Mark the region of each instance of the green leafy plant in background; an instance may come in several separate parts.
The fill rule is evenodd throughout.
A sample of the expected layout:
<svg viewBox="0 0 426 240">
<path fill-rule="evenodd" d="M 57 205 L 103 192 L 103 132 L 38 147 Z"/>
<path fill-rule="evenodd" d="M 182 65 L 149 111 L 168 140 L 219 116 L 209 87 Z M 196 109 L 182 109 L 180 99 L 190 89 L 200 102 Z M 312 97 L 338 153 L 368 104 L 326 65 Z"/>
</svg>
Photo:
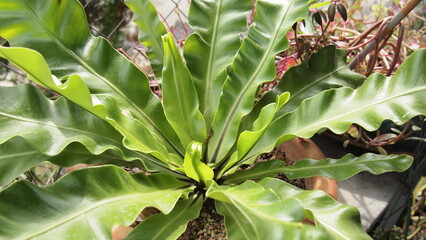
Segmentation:
<svg viewBox="0 0 426 240">
<path fill-rule="evenodd" d="M 288 71 L 275 88 L 255 104 L 255 99 L 261 85 L 275 78 L 274 55 L 287 49 L 289 44 L 285 36 L 293 24 L 307 16 L 309 5 L 305 0 L 284 1 L 257 0 L 254 21 L 247 30 L 246 16 L 251 10 L 253 2 L 245 0 L 191 0 L 189 23 L 195 32 L 186 39 L 182 56 L 173 39 L 161 22 L 153 5 L 148 0 L 126 0 L 127 4 L 134 13 L 134 20 L 140 29 L 140 41 L 150 48 L 148 52 L 156 77 L 161 80 L 162 100 L 158 99 L 150 90 L 147 76 L 102 38 L 90 35 L 82 6 L 75 0 L 36 1 L 24 0 L 0 0 L 0 35 L 8 41 L 11 47 L 0 47 L 0 55 L 25 72 L 30 80 L 63 96 L 54 101 L 47 99 L 38 88 L 28 84 L 0 88 L 0 185 L 4 186 L 22 173 L 41 162 L 48 161 L 65 167 L 80 163 L 86 163 L 102 165 L 68 173 L 52 186 L 41 188 L 26 181 L 18 181 L 0 192 L 0 239 L 109 239 L 114 225 L 131 225 L 144 207 L 154 207 L 162 212 L 140 223 L 129 235 L 127 239 L 176 239 L 185 229 L 190 220 L 197 218 L 206 198 L 214 199 L 218 212 L 224 216 L 228 239 L 370 239 L 361 226 L 357 208 L 341 204 L 321 191 L 305 191 L 272 177 L 282 172 L 293 178 L 321 175 L 336 179 L 344 179 L 365 170 L 378 174 L 388 171 L 404 171 L 413 162 L 410 156 L 368 154 L 358 157 L 348 155 L 339 160 L 327 159 L 320 161 L 304 159 L 289 167 L 276 160 L 261 163 L 248 170 L 239 170 L 239 166 L 253 163 L 258 155 L 270 151 L 277 145 L 296 137 L 309 138 L 317 132 L 327 128 L 337 133 L 344 133 L 353 122 L 369 130 L 377 129 L 383 120 L 389 119 L 397 123 L 404 123 L 414 116 L 426 114 L 426 70 L 420 66 L 426 61 L 426 50 L 420 50 L 412 54 L 392 78 L 377 74 L 367 79 L 350 71 L 345 64 L 345 53 L 330 46 L 311 56 L 309 61 Z M 152 174 L 131 174 L 117 166 L 139 167 Z M 312 219 L 316 226 L 302 224 L 304 218 Z"/>
</svg>

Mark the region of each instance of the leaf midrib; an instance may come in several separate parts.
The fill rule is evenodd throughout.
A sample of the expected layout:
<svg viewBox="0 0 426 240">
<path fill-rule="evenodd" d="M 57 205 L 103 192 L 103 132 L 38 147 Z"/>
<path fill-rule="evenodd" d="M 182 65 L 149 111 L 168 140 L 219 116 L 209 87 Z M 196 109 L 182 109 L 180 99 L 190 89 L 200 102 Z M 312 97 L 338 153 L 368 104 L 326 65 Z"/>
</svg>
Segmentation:
<svg viewBox="0 0 426 240">
<path fill-rule="evenodd" d="M 304 87 L 300 89 L 295 93 L 291 93 L 292 96 L 291 97 L 287 103 L 287 105 L 293 100 L 297 98 L 297 96 L 298 96 L 307 89 L 315 85 L 323 80 L 327 77 L 332 75 L 337 72 L 347 67 L 345 66 L 341 66 L 343 67 L 338 68 L 331 72 L 323 76 L 315 81 L 314 81 L 309 84 L 308 84 Z"/>
<path fill-rule="evenodd" d="M 210 97 L 211 87 L 213 83 L 212 71 L 213 65 L 215 58 L 214 58 L 216 54 L 217 36 L 219 21 L 220 14 L 220 10 L 222 7 L 223 0 L 219 0 L 219 1 L 215 14 L 215 20 L 213 26 L 213 31 L 211 43 L 209 45 L 210 49 L 209 51 L 209 55 L 207 71 L 207 77 L 206 81 L 204 99 L 203 106 L 205 107 L 204 111 L 204 115 L 206 113 L 208 108 L 207 105 L 208 102 Z"/>
<path fill-rule="evenodd" d="M 365 164 L 379 162 L 389 162 L 393 165 L 398 159 L 389 159 L 390 158 L 386 159 L 380 159 L 357 161 L 355 160 L 351 162 L 339 163 L 323 163 L 326 165 L 322 165 L 301 167 L 294 166 L 284 167 L 277 169 L 277 171 L 290 172 L 295 172 L 307 170 L 317 169 L 332 168 L 336 168 L 356 164 Z M 399 159 L 399 160 L 403 160 L 401 159 Z"/>
<path fill-rule="evenodd" d="M 173 218 L 168 221 L 167 224 L 166 224 L 162 226 L 162 230 L 157 231 L 155 235 L 152 238 L 152 240 L 154 240 L 158 239 L 159 236 L 163 235 L 165 232 L 167 235 L 168 229 L 169 231 L 168 227 L 171 226 L 175 219 L 179 220 L 179 218 L 183 215 L 187 213 L 185 211 L 181 211 L 180 213 Z M 196 198 L 194 202 L 194 200 L 187 206 L 186 206 L 185 210 L 187 210 L 196 200 Z M 163 240 L 161 239 L 159 239 L 159 240 Z"/>
<path fill-rule="evenodd" d="M 287 8 L 278 26 L 270 44 L 264 54 L 257 68 L 250 79 L 244 87 L 242 92 L 238 96 L 237 100 L 233 106 L 231 111 L 227 118 L 219 139 L 214 153 L 212 159 L 213 162 L 215 162 L 223 141 L 228 128 L 233 117 L 236 113 L 239 106 L 242 100 L 246 93 L 250 88 L 253 82 L 256 80 L 257 76 L 263 68 L 263 66 L 266 62 L 267 58 L 268 58 L 276 40 L 278 36 L 278 33 L 285 20 L 287 19 L 287 14 L 290 8 L 291 7 L 287 7 Z M 289 6 L 291 6 L 294 2 L 294 0 L 290 1 Z"/>
<path fill-rule="evenodd" d="M 90 206 L 76 213 L 72 214 L 70 214 L 71 216 L 64 219 L 51 225 L 44 229 L 34 233 L 27 234 L 26 236 L 22 237 L 22 239 L 30 239 L 41 235 L 48 232 L 53 229 L 72 221 L 77 218 L 82 216 L 98 208 L 104 207 L 111 204 L 118 202 L 127 200 L 126 203 L 128 203 L 133 199 L 139 199 L 145 196 L 145 195 L 149 195 L 153 194 L 152 192 L 150 193 L 130 194 L 123 197 L 119 197 L 111 198 L 107 200 L 101 201 L 98 203 Z M 137 200 L 132 200 L 135 201 Z M 143 207 L 142 205 L 141 208 Z"/>
<path fill-rule="evenodd" d="M 348 240 L 352 240 L 340 232 L 337 230 L 339 229 L 337 229 L 332 226 L 328 224 L 324 221 L 321 219 L 315 218 L 314 221 L 317 221 L 321 223 L 321 225 L 325 226 L 326 229 L 330 230 L 338 235 L 344 239 Z M 311 211 L 312 213 L 312 210 Z"/>
<path fill-rule="evenodd" d="M 315 166 L 297 167 L 297 168 L 292 166 L 286 167 L 282 167 L 274 169 L 264 170 L 258 171 L 252 174 L 243 176 L 241 177 L 232 178 L 232 174 L 225 182 L 229 181 L 232 182 L 236 182 L 247 179 L 253 178 L 249 176 L 258 176 L 266 174 L 274 174 L 283 172 L 286 173 L 291 172 L 295 172 L 307 170 L 317 169 L 332 168 L 346 166 L 354 164 L 354 163 L 359 164 L 381 162 L 386 161 L 390 161 L 391 164 L 393 160 L 394 161 L 398 160 L 396 159 L 382 159 L 378 160 L 376 159 L 374 160 L 354 161 L 352 162 L 338 163 L 330 165 L 319 165 Z M 331 163 L 326 163 L 329 164 Z"/>
<path fill-rule="evenodd" d="M 62 126 L 48 123 L 36 121 L 37 120 L 30 119 L 9 114 L 2 112 L 0 112 L 0 116 L 3 116 L 9 118 L 15 119 L 15 120 L 29 123 L 34 124 L 47 126 L 52 128 L 61 129 L 72 132 L 77 132 L 83 134 L 89 135 L 108 140 L 120 146 L 122 144 L 121 143 L 116 141 L 116 140 L 103 136 L 90 132 L 85 131 L 78 129 L 67 127 Z"/>
<path fill-rule="evenodd" d="M 234 220 L 241 230 L 241 231 L 246 238 L 246 239 L 250 239 L 250 236 L 247 236 L 247 234 L 244 230 L 243 232 L 244 226 L 241 222 L 240 222 L 238 217 L 234 214 L 232 210 L 228 205 L 229 204 L 223 203 L 222 203 L 225 208 L 226 208 L 227 212 L 231 214 Z M 238 208 L 237 209 L 240 211 Z"/>
<path fill-rule="evenodd" d="M 175 220 L 179 220 L 179 218 L 183 215 L 187 213 L 183 211 L 181 211 L 178 215 L 169 221 L 167 222 L 168 223 L 162 226 L 162 230 L 157 230 L 156 234 L 152 237 L 152 240 L 159 239 L 158 237 L 164 234 L 165 233 L 167 233 L 169 229 L 168 229 L 172 224 L 174 219 Z"/>
<path fill-rule="evenodd" d="M 88 156 L 86 155 L 97 157 L 102 156 L 102 158 L 107 158 L 115 160 L 124 160 L 120 158 L 112 155 L 105 154 L 105 152 L 98 155 L 95 155 L 89 152 L 79 151 L 73 151 L 66 149 L 65 149 L 60 153 L 68 152 L 66 153 L 71 153 L 81 155 Z M 4 155 L 4 154 L 0 156 L 0 160 L 10 158 L 26 156 L 35 155 L 35 154 L 40 155 L 44 155 L 50 158 L 55 156 L 49 156 L 37 151 L 25 151 L 27 152 L 23 152 L 17 153 Z"/>
<path fill-rule="evenodd" d="M 255 177 L 256 177 L 267 174 L 275 174 L 278 170 L 279 172 L 281 168 L 277 168 L 273 169 L 270 169 L 262 170 L 254 172 L 251 174 L 241 175 L 243 176 L 231 177 L 234 175 L 229 175 L 229 178 L 225 178 L 225 183 L 237 183 L 244 180 L 248 179 L 252 179 Z M 269 160 L 272 161 L 274 160 Z M 238 171 L 237 172 L 238 174 Z"/>
<path fill-rule="evenodd" d="M 286 133 L 282 136 L 289 134 L 293 134 L 298 135 L 297 133 L 300 132 L 304 132 L 307 130 L 315 129 L 319 127 L 317 126 L 328 122 L 332 122 L 337 119 L 342 118 L 357 112 L 363 111 L 366 109 L 374 107 L 375 105 L 379 105 L 398 98 L 402 97 L 406 95 L 410 95 L 421 91 L 426 91 L 426 86 L 422 86 L 420 87 L 412 88 L 400 94 L 397 94 L 383 99 L 378 101 L 371 104 L 368 104 L 362 107 L 358 108 L 355 109 L 333 117 L 316 123 L 307 127 L 300 129 L 297 131 L 293 133 Z M 351 95 L 356 91 L 350 88 L 346 88 L 352 90 L 352 94 Z M 357 91 L 354 97 L 357 97 L 358 93 Z"/>
<path fill-rule="evenodd" d="M 3 154 L 0 156 L 0 160 L 10 158 L 26 156 L 37 154 L 41 154 L 40 152 L 36 151 L 25 151 L 27 152 L 23 152 L 11 154 L 6 154 L 8 155 Z"/>
</svg>

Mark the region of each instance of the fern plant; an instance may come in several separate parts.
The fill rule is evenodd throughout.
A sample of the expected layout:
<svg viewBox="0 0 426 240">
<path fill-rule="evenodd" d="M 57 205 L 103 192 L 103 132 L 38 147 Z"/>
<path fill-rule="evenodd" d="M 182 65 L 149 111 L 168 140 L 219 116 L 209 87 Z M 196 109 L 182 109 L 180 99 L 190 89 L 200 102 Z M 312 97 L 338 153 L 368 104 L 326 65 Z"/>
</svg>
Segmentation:
<svg viewBox="0 0 426 240">
<path fill-rule="evenodd" d="M 125 57 L 115 50 L 107 40 L 90 34 L 82 6 L 75 0 L 0 0 L 0 36 L 8 40 L 10 47 L 0 47 L 0 55 L 25 72 L 33 82 L 62 96 L 50 101 L 36 86 L 28 84 L 0 88 L 0 185 L 4 186 L 35 165 L 46 160 L 65 167 L 80 163 L 102 165 L 68 173 L 52 186 L 42 188 L 25 181 L 18 181 L 0 192 L 0 239 L 110 239 L 114 225 L 131 225 L 144 207 L 154 207 L 162 212 L 142 222 L 129 234 L 128 239 L 176 239 L 185 229 L 188 222 L 197 218 L 206 198 L 214 199 L 217 211 L 224 216 L 228 239 L 370 239 L 361 226 L 357 208 L 339 203 L 323 192 L 301 190 L 272 176 L 282 172 L 292 179 L 321 175 L 336 179 L 344 179 L 365 170 L 378 174 L 388 171 L 405 171 L 413 161 L 406 155 L 381 155 L 369 154 L 317 161 L 304 159 L 289 167 L 277 160 L 263 162 L 248 170 L 239 170 L 240 165 L 253 164 L 258 155 L 270 151 L 277 145 L 296 137 L 308 138 L 326 127 L 336 133 L 344 133 L 354 122 L 369 130 L 377 129 L 383 120 L 389 119 L 397 123 L 404 123 L 414 116 L 426 113 L 426 70 L 420 66 L 426 61 L 426 50 L 420 50 L 412 54 L 392 78 L 377 74 L 367 79 L 350 71 L 346 66 L 344 53 L 330 46 L 311 56 L 309 61 L 288 71 L 278 85 L 255 104 L 255 98 L 261 84 L 275 79 L 274 55 L 287 49 L 290 44 L 285 36 L 293 24 L 307 16 L 309 4 L 307 0 L 257 0 L 254 23 L 247 28 L 246 16 L 251 11 L 252 2 L 248 0 L 191 0 L 189 23 L 195 32 L 186 39 L 182 54 L 158 17 L 154 6 L 147 0 L 126 0 L 127 4 L 134 13 L 134 20 L 140 28 L 140 40 L 147 48 L 153 72 L 161 82 L 162 100 L 158 99 L 150 90 L 147 76 Z M 152 174 L 129 174 L 120 166 L 137 166 Z M 302 224 L 304 218 L 312 219 L 316 226 Z"/>
</svg>

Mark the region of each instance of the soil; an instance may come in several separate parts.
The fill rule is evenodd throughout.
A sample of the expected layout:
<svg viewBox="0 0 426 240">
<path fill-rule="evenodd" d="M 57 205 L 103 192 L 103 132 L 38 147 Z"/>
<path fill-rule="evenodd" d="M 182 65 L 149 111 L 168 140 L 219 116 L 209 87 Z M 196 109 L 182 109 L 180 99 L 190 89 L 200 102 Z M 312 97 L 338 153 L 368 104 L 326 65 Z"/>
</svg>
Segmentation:
<svg viewBox="0 0 426 240">
<path fill-rule="evenodd" d="M 193 220 L 189 222 L 186 230 L 177 240 L 205 240 L 209 239 L 214 240 L 227 240 L 226 233 L 223 216 L 218 213 L 215 208 L 213 199 L 207 199 L 202 208 L 199 218 Z"/>
</svg>

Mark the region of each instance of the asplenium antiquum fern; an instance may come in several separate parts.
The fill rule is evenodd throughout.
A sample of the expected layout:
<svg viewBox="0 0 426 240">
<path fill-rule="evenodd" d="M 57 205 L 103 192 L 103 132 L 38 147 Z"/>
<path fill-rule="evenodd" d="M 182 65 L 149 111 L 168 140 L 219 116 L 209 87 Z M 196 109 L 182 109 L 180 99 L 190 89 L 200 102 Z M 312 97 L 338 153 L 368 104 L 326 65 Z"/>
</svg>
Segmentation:
<svg viewBox="0 0 426 240">
<path fill-rule="evenodd" d="M 370 239 L 360 225 L 359 213 L 356 208 L 338 203 L 322 191 L 303 191 L 276 178 L 263 177 L 285 172 L 291 179 L 319 175 L 342 180 L 364 170 L 377 174 L 389 171 L 404 171 L 413 161 L 409 156 L 367 154 L 359 157 L 348 155 L 339 160 L 327 159 L 320 161 L 302 160 L 290 167 L 277 160 L 264 162 L 246 171 L 237 169 L 241 164 L 252 164 L 258 155 L 272 150 L 275 146 L 295 137 L 308 138 L 326 127 L 336 133 L 344 133 L 353 122 L 369 130 L 377 129 L 385 118 L 401 124 L 415 116 L 426 114 L 426 69 L 420 66 L 426 62 L 426 50 L 419 50 L 412 54 L 391 78 L 376 74 L 366 79 L 350 71 L 345 64 L 345 53 L 330 46 L 311 56 L 309 61 L 288 71 L 278 85 L 255 104 L 255 98 L 261 84 L 275 79 L 274 55 L 287 49 L 289 45 L 286 34 L 293 24 L 307 16 L 309 5 L 307 0 L 257 0 L 253 23 L 247 28 L 246 16 L 251 10 L 253 2 L 246 0 L 191 0 L 189 23 L 194 31 L 185 41 L 182 53 L 158 17 L 154 6 L 147 0 L 126 0 L 134 15 L 134 20 L 140 29 L 139 39 L 147 48 L 154 76 L 161 81 L 162 100 L 151 92 L 147 76 L 103 38 L 91 36 L 82 7 L 76 0 L 0 0 L 0 36 L 7 40 L 11 47 L 0 47 L 0 55 L 25 72 L 33 82 L 62 96 L 54 101 L 47 98 L 36 86 L 28 84 L 0 88 L 0 185 L 5 186 L 18 176 L 44 160 L 66 167 L 79 163 L 102 165 L 67 174 L 52 186 L 41 188 L 26 181 L 18 181 L 0 192 L 0 239 L 110 239 L 114 225 L 131 225 L 144 207 L 155 207 L 161 212 L 138 225 L 129 235 L 129 239 L 176 239 L 185 229 L 188 222 L 198 217 L 205 198 L 214 199 L 218 212 L 224 216 L 228 239 Z M 153 174 L 131 174 L 116 166 L 137 166 Z M 302 224 L 304 217 L 315 221 L 315 226 Z"/>
</svg>

